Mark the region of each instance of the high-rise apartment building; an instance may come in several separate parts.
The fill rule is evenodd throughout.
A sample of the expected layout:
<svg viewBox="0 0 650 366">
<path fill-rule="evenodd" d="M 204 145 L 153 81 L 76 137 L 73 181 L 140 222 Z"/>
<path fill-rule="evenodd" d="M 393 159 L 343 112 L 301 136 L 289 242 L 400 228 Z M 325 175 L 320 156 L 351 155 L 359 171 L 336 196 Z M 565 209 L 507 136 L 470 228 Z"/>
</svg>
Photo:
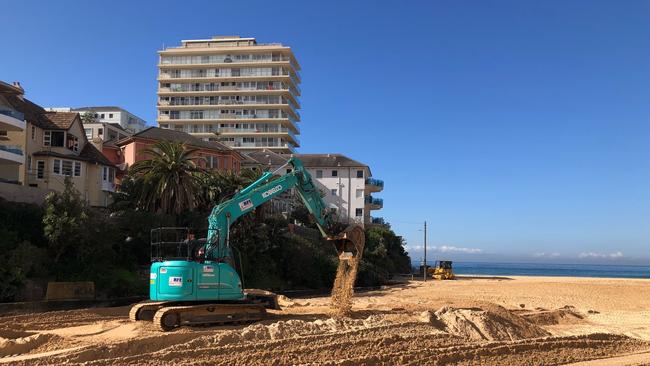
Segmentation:
<svg viewBox="0 0 650 366">
<path fill-rule="evenodd" d="M 280 153 L 292 153 L 300 145 L 298 140 L 299 130 L 297 124 L 300 120 L 298 98 L 300 94 L 300 68 L 290 48 L 281 44 L 260 44 L 253 38 L 241 38 L 237 36 L 216 36 L 211 39 L 193 40 L 183 40 L 180 47 L 168 47 L 159 52 L 158 101 L 158 123 L 160 127 L 186 132 L 208 141 L 218 141 L 237 150 L 250 151 L 265 149 Z"/>
</svg>

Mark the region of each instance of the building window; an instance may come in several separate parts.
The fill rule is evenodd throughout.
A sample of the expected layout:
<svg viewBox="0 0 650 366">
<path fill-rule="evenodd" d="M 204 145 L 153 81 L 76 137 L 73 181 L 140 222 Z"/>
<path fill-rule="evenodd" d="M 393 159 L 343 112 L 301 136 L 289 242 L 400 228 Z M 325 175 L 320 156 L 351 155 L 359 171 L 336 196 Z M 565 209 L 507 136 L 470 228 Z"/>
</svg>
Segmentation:
<svg viewBox="0 0 650 366">
<path fill-rule="evenodd" d="M 113 119 L 111 118 L 113 118 L 113 114 L 109 114 L 109 118 Z"/>
<path fill-rule="evenodd" d="M 27 156 L 27 168 L 28 172 L 32 173 L 32 158 L 31 156 Z"/>
<path fill-rule="evenodd" d="M 364 192 L 364 190 L 362 189 L 357 189 L 356 192 L 356 198 L 363 198 Z"/>
<path fill-rule="evenodd" d="M 104 166 L 103 168 L 102 166 L 102 180 L 106 182 L 114 182 L 115 172 L 113 168 Z"/>
<path fill-rule="evenodd" d="M 73 176 L 77 177 L 81 176 L 81 163 L 69 160 L 53 159 L 53 165 L 52 170 L 54 174 L 66 176 Z"/>
<path fill-rule="evenodd" d="M 3 137 L 8 135 L 8 132 L 5 130 L 0 130 L 0 136 L 4 136 Z"/>
<path fill-rule="evenodd" d="M 337 177 L 338 175 L 338 171 L 336 170 L 332 170 L 331 176 L 333 177 Z"/>
<path fill-rule="evenodd" d="M 44 136 L 43 145 L 45 146 L 58 147 L 63 147 L 64 145 L 65 136 L 65 132 L 61 131 L 45 131 Z"/>
<path fill-rule="evenodd" d="M 322 178 L 323 176 L 323 171 L 321 170 L 316 170 L 316 178 Z"/>
<path fill-rule="evenodd" d="M 78 139 L 76 136 L 69 134 L 68 135 L 67 144 L 67 148 L 70 150 L 77 152 L 79 148 L 79 144 Z"/>
<path fill-rule="evenodd" d="M 93 129 L 91 128 L 86 128 L 84 129 L 85 133 L 85 134 L 88 139 L 92 139 L 93 131 Z"/>
<path fill-rule="evenodd" d="M 76 177 L 80 177 L 81 175 L 81 163 L 75 161 L 74 164 L 74 176 Z"/>
<path fill-rule="evenodd" d="M 57 159 L 54 159 L 53 164 L 53 173 L 61 175 L 61 160 Z"/>
<path fill-rule="evenodd" d="M 45 161 L 41 160 L 37 160 L 36 164 L 37 166 L 37 179 L 43 179 L 44 177 Z"/>
<path fill-rule="evenodd" d="M 103 119 L 105 118 L 105 114 L 100 114 L 100 118 Z"/>
<path fill-rule="evenodd" d="M 355 211 L 355 215 L 356 217 L 360 217 L 363 216 L 363 209 L 361 208 L 356 208 Z"/>
<path fill-rule="evenodd" d="M 357 178 L 362 178 L 364 177 L 364 173 L 363 170 L 357 170 Z"/>
<path fill-rule="evenodd" d="M 337 194 L 338 189 L 331 189 L 331 194 L 334 196 L 338 195 Z"/>
<path fill-rule="evenodd" d="M 36 139 L 35 126 L 32 126 L 31 129 L 31 139 L 34 140 Z"/>
<path fill-rule="evenodd" d="M 102 136 L 103 134 L 103 128 L 98 128 L 98 136 Z"/>
<path fill-rule="evenodd" d="M 61 168 L 62 175 L 67 176 L 72 176 L 73 174 L 73 162 L 69 160 L 62 160 L 62 170 Z"/>
</svg>

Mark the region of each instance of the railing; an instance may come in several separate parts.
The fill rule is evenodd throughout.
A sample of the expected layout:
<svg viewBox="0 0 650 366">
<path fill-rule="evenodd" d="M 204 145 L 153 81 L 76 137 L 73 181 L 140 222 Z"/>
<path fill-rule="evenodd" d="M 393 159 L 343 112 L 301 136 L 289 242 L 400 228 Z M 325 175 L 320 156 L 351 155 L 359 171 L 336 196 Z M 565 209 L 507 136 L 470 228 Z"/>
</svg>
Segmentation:
<svg viewBox="0 0 650 366">
<path fill-rule="evenodd" d="M 377 225 L 386 225 L 386 223 L 383 217 L 371 217 L 371 223 Z"/>
<path fill-rule="evenodd" d="M 230 147 L 262 147 L 281 148 L 285 148 L 292 149 L 295 147 L 291 144 L 287 143 L 281 144 L 283 143 L 265 143 L 261 142 L 247 143 L 236 141 L 220 141 L 221 143 L 226 145 Z"/>
<path fill-rule="evenodd" d="M 18 145 L 0 145 L 0 150 L 10 152 L 19 155 L 23 155 L 22 147 Z"/>
<path fill-rule="evenodd" d="M 224 55 L 223 57 L 205 59 L 205 57 L 197 56 L 189 56 L 185 59 L 191 62 L 176 62 L 167 58 L 163 57 L 161 61 L 161 65 L 202 65 L 221 64 L 244 63 L 256 63 L 279 62 L 292 62 L 292 66 L 296 67 L 291 60 L 291 58 L 287 56 L 268 56 L 261 59 L 254 59 L 250 58 L 244 59 L 238 59 L 235 57 L 228 57 Z"/>
<path fill-rule="evenodd" d="M 284 70 L 271 70 L 267 71 L 245 72 L 246 73 L 239 72 L 235 72 L 211 73 L 181 74 L 176 75 L 167 73 L 161 73 L 159 76 L 160 79 L 191 79 L 214 78 L 222 78 L 245 77 L 252 77 L 281 76 L 288 76 L 295 82 L 293 83 L 298 83 L 295 76 L 289 72 Z"/>
<path fill-rule="evenodd" d="M 208 86 L 202 86 L 198 88 L 190 87 L 188 83 L 186 87 L 160 87 L 158 92 L 194 92 L 217 91 L 285 91 L 289 91 L 293 94 L 298 94 L 298 89 L 296 89 L 292 86 L 285 85 L 279 86 L 259 86 L 253 87 L 231 86 L 222 86 L 216 85 L 212 87 Z"/>
<path fill-rule="evenodd" d="M 190 116 L 184 115 L 173 115 L 161 114 L 158 116 L 158 120 L 185 120 L 206 121 L 215 120 L 238 119 L 287 119 L 292 122 L 297 123 L 296 119 L 292 117 L 287 114 L 271 115 L 259 115 L 261 114 L 254 115 L 248 114 L 244 115 L 234 114 L 228 113 L 230 114 L 221 114 L 214 116 L 206 116 L 204 115 L 200 117 L 189 115 Z"/>
<path fill-rule="evenodd" d="M 20 112 L 16 111 L 12 109 L 2 108 L 0 108 L 0 114 L 6 115 L 10 117 L 12 117 L 21 121 L 24 121 L 24 114 Z"/>
<path fill-rule="evenodd" d="M 366 196 L 364 200 L 365 203 L 368 204 L 376 206 L 383 207 L 383 199 L 379 198 L 375 198 L 369 195 L 370 196 Z"/>
<path fill-rule="evenodd" d="M 165 106 L 196 106 L 213 105 L 217 106 L 246 105 L 285 105 L 289 106 L 294 109 L 293 103 L 286 101 L 268 101 L 260 100 L 262 101 L 252 100 L 223 100 L 204 103 L 204 102 L 195 100 L 189 101 L 177 101 L 173 100 L 169 101 L 164 100 L 160 100 L 158 105 Z"/>
<path fill-rule="evenodd" d="M 382 188 L 383 190 L 384 185 L 384 181 L 379 179 L 371 178 L 367 178 L 365 182 L 366 185 L 376 186 Z"/>
</svg>

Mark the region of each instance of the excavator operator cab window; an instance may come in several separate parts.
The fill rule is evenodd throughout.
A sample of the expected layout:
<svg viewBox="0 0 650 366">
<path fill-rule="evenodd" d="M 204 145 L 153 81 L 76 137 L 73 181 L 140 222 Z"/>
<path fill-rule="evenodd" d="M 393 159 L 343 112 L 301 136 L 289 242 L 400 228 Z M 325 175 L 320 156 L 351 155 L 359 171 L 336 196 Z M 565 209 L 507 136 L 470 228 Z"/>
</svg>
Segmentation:
<svg viewBox="0 0 650 366">
<path fill-rule="evenodd" d="M 196 234 L 192 232 L 187 228 L 177 227 L 162 227 L 151 230 L 151 260 L 154 262 L 173 260 L 195 260 L 201 258 L 197 255 L 198 249 L 205 246 L 206 239 L 196 239 Z"/>
</svg>

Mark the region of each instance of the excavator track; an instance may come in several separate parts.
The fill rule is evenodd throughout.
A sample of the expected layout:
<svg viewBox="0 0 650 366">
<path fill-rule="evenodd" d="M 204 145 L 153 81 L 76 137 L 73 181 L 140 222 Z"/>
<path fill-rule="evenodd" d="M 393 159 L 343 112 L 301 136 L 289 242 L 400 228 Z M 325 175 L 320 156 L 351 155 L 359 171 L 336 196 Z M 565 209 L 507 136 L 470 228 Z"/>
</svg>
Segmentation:
<svg viewBox="0 0 650 366">
<path fill-rule="evenodd" d="M 264 305 L 260 304 L 203 304 L 199 305 L 162 307 L 156 312 L 153 318 L 153 325 L 162 331 L 169 331 L 177 327 L 188 325 L 217 325 L 256 321 L 261 320 L 265 317 L 266 313 Z"/>
<path fill-rule="evenodd" d="M 129 312 L 129 319 L 132 321 L 152 321 L 156 312 L 170 302 L 166 301 L 154 302 L 149 301 L 145 302 L 138 303 L 132 306 Z"/>
</svg>

